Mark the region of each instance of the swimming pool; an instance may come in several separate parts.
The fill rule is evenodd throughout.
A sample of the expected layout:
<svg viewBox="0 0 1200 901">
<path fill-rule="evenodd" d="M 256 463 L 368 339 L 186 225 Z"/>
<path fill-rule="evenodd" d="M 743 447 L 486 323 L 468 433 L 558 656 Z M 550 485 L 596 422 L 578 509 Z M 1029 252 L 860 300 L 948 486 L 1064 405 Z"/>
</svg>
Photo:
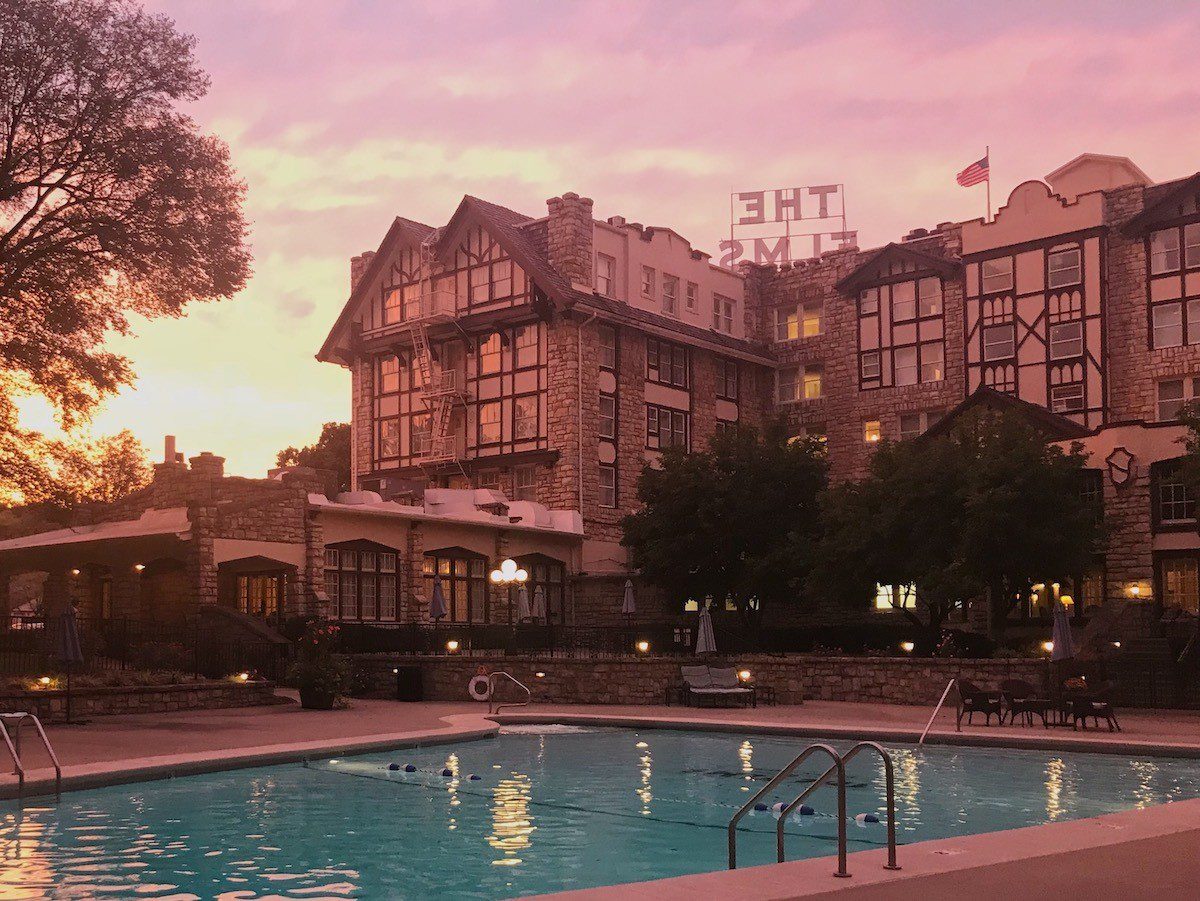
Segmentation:
<svg viewBox="0 0 1200 901">
<path fill-rule="evenodd" d="M 724 868 L 726 823 L 739 805 L 806 745 L 808 739 L 746 734 L 550 726 L 509 727 L 496 739 L 249 769 L 68 793 L 56 804 L 39 800 L 0 804 L 0 897 L 13 898 L 392 898 L 497 898 L 657 878 Z M 1200 761 L 1052 752 L 888 745 L 896 765 L 897 824 L 900 843 L 1041 824 L 1200 796 Z M 829 855 L 836 852 L 835 790 L 830 786 L 812 796 L 816 813 L 789 824 L 788 859 Z M 882 776 L 877 763 L 863 755 L 850 766 L 847 813 L 884 812 Z M 744 819 L 738 850 L 740 865 L 773 862 L 775 818 L 768 812 Z M 886 827 L 849 826 L 851 852 L 885 844 Z M 788 786 L 789 801 L 826 763 L 815 757 Z"/>
</svg>

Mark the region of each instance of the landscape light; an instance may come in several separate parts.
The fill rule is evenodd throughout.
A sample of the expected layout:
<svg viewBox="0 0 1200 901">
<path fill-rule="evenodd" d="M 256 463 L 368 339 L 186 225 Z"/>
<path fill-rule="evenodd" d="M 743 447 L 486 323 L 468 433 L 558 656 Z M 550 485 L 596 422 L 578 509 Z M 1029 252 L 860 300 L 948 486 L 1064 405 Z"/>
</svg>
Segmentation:
<svg viewBox="0 0 1200 901">
<path fill-rule="evenodd" d="M 81 572 L 81 570 L 77 568 L 74 568 L 70 571 L 72 576 L 79 576 Z"/>
<path fill-rule="evenodd" d="M 650 648 L 650 643 L 645 640 L 639 640 L 636 644 L 636 649 L 641 653 L 647 653 Z"/>
<path fill-rule="evenodd" d="M 247 682 L 250 678 L 250 674 L 247 672 L 242 672 L 238 674 L 237 679 L 242 682 Z"/>
<path fill-rule="evenodd" d="M 915 643 L 912 641 L 904 641 L 900 643 L 900 647 L 904 652 L 908 653 L 912 653 L 915 649 Z"/>
<path fill-rule="evenodd" d="M 452 653 L 458 651 L 460 647 L 460 642 L 455 639 L 451 639 L 447 641 L 446 646 L 447 650 Z"/>
<path fill-rule="evenodd" d="M 546 674 L 544 671 L 538 671 L 534 674 L 536 678 L 545 678 Z"/>
<path fill-rule="evenodd" d="M 1041 649 L 1047 653 L 1052 653 L 1054 648 L 1054 642 L 1051 640 L 1046 640 L 1041 643 Z"/>
<path fill-rule="evenodd" d="M 1122 643 L 1119 640 L 1111 642 L 1112 647 L 1116 649 L 1120 649 Z"/>
<path fill-rule="evenodd" d="M 44 676 L 39 679 L 40 684 L 44 686 L 50 686 L 52 679 L 48 676 Z"/>
<path fill-rule="evenodd" d="M 749 682 L 753 674 L 748 670 L 741 670 L 738 674 L 740 681 L 745 682 Z"/>
<path fill-rule="evenodd" d="M 134 564 L 133 569 L 139 573 L 145 570 L 145 565 L 141 563 L 136 563 L 138 564 Z"/>
<path fill-rule="evenodd" d="M 1135 598 L 1140 595 L 1141 587 L 1139 583 L 1134 583 L 1129 586 L 1128 591 L 1131 596 Z"/>
</svg>

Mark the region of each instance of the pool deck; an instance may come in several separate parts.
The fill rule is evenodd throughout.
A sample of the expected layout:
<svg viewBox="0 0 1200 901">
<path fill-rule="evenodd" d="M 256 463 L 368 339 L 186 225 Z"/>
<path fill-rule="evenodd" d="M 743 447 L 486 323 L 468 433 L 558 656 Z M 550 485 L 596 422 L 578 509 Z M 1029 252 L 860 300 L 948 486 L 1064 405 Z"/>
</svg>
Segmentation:
<svg viewBox="0 0 1200 901">
<path fill-rule="evenodd" d="M 538 704 L 489 718 L 484 705 L 472 703 L 411 703 L 355 699 L 348 710 L 304 711 L 297 704 L 164 714 L 98 717 L 83 725 L 52 725 L 47 729 L 63 766 L 64 788 L 74 789 L 387 748 L 462 741 L 491 736 L 504 722 L 572 722 L 637 727 L 673 727 L 795 734 L 799 750 L 804 737 L 914 742 L 926 725 L 930 709 L 895 705 L 821 702 L 747 710 Z M 1200 883 L 1200 799 L 1092 819 L 902 847 L 900 873 L 882 871 L 882 851 L 861 852 L 850 855 L 852 879 L 833 879 L 830 858 L 572 893 L 572 901 L 613 901 L 617 899 L 734 898 L 744 900 L 814 897 L 836 891 L 845 898 L 931 899 L 973 896 L 1040 899 L 1057 888 L 1090 888 L 1131 898 L 1159 897 L 1173 889 L 1188 898 Z M 1070 750 L 1124 754 L 1200 757 L 1200 711 L 1118 711 L 1124 732 L 1014 726 L 965 726 L 956 733 L 952 711 L 939 714 L 927 742 Z M 26 733 L 27 795 L 53 792 L 53 773 L 31 733 Z M 16 796 L 16 777 L 0 774 L 0 798 Z"/>
</svg>

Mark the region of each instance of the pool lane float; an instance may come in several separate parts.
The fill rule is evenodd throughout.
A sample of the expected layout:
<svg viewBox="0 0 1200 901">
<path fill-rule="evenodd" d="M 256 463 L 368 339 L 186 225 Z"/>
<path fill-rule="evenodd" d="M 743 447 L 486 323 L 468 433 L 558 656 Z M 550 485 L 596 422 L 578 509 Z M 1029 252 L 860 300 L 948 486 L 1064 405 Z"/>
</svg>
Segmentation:
<svg viewBox="0 0 1200 901">
<path fill-rule="evenodd" d="M 480 674 L 472 678 L 468 684 L 468 692 L 471 698 L 477 701 L 488 701 L 491 696 L 491 684 L 488 676 Z"/>
<path fill-rule="evenodd" d="M 854 817 L 854 821 L 860 828 L 864 828 L 869 825 L 875 825 L 881 822 L 879 817 L 873 813 L 860 813 Z"/>
</svg>

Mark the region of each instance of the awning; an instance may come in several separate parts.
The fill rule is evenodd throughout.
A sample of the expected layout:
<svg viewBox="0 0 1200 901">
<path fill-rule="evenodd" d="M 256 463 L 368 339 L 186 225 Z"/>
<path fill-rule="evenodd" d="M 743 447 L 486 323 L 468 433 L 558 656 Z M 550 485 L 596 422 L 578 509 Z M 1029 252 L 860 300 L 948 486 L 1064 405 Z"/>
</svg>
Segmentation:
<svg viewBox="0 0 1200 901">
<path fill-rule="evenodd" d="M 98 554 L 108 551 L 131 553 L 135 551 L 160 552 L 177 547 L 179 542 L 189 540 L 191 526 L 185 507 L 147 510 L 139 518 L 72 527 L 22 536 L 0 542 L 0 564 L 19 563 L 32 567 L 39 562 L 68 562 L 77 557 L 80 562 L 96 562 Z"/>
</svg>

